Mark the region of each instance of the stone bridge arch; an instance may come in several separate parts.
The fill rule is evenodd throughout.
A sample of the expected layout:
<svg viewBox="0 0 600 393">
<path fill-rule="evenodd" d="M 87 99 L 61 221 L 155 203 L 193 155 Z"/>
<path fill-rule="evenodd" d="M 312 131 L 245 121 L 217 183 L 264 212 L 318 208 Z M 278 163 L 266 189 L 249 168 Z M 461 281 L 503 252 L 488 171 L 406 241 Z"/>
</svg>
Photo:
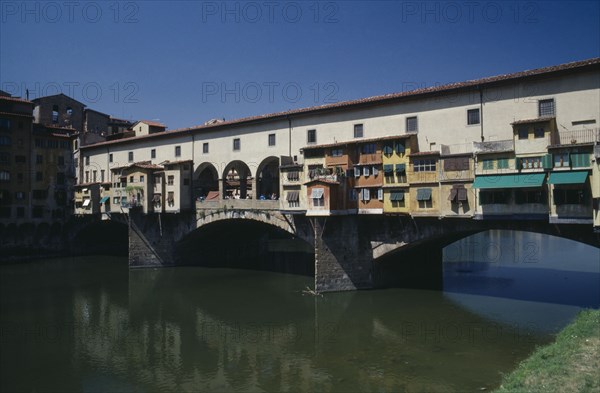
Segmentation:
<svg viewBox="0 0 600 393">
<path fill-rule="evenodd" d="M 194 199 L 202 196 L 205 197 L 209 192 L 214 191 L 219 191 L 219 175 L 216 164 L 211 162 L 203 162 L 196 168 L 193 175 L 194 183 Z"/>
<path fill-rule="evenodd" d="M 255 183 L 256 197 L 265 196 L 268 200 L 273 195 L 279 196 L 279 171 L 280 161 L 278 157 L 270 156 L 262 160 L 262 161 L 257 168 L 255 177 Z"/>
<path fill-rule="evenodd" d="M 245 199 L 250 195 L 250 198 L 254 197 L 252 187 L 252 173 L 250 167 L 243 161 L 239 160 L 235 160 L 230 162 L 225 166 L 221 175 L 221 186 L 222 191 L 221 198 L 234 198 Z"/>
</svg>

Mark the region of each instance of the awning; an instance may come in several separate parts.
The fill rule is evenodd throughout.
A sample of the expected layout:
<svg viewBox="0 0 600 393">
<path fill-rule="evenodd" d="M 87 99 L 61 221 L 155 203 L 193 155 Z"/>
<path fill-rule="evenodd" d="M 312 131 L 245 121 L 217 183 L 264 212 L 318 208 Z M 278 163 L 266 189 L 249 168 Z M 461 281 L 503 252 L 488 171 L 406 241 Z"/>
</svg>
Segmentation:
<svg viewBox="0 0 600 393">
<path fill-rule="evenodd" d="M 324 193 L 324 189 L 322 188 L 313 188 L 312 191 L 311 198 L 314 199 L 320 199 L 322 198 Z"/>
<path fill-rule="evenodd" d="M 206 196 L 205 200 L 218 200 L 219 198 L 219 191 L 209 191 Z"/>
<path fill-rule="evenodd" d="M 103 197 L 100 201 L 100 204 L 102 204 L 108 201 L 109 200 L 109 196 L 107 196 Z"/>
<path fill-rule="evenodd" d="M 287 193 L 286 200 L 292 202 L 300 201 L 299 200 L 299 192 L 297 191 L 291 191 Z"/>
<path fill-rule="evenodd" d="M 422 189 L 417 189 L 417 200 L 419 201 L 423 201 L 430 200 L 431 198 L 432 192 L 431 188 L 420 188 Z"/>
<path fill-rule="evenodd" d="M 388 174 L 393 172 L 393 165 L 391 164 L 385 164 L 384 166 L 383 164 L 383 169 L 384 173 Z"/>
<path fill-rule="evenodd" d="M 87 207 L 91 202 L 91 200 L 89 199 L 85 199 L 83 203 L 83 207 Z"/>
<path fill-rule="evenodd" d="M 397 155 L 398 154 L 405 153 L 405 147 L 403 143 L 401 142 L 397 142 L 395 145 Z"/>
<path fill-rule="evenodd" d="M 499 175 L 477 176 L 473 184 L 473 188 L 486 189 L 522 188 L 533 187 L 538 187 L 542 186 L 545 177 L 545 173 L 530 173 L 528 174 L 519 174 Z"/>
<path fill-rule="evenodd" d="M 403 201 L 404 199 L 404 191 L 392 191 L 390 194 L 390 200 L 393 201 Z"/>
<path fill-rule="evenodd" d="M 391 155 L 393 153 L 393 149 L 391 145 L 385 145 L 383 148 L 383 153 L 387 155 Z"/>
<path fill-rule="evenodd" d="M 570 171 L 566 172 L 551 172 L 548 181 L 549 184 L 580 184 L 585 183 L 587 179 L 588 173 L 587 171 Z"/>
<path fill-rule="evenodd" d="M 401 173 L 405 172 L 406 165 L 404 164 L 396 164 L 396 171 L 397 173 Z"/>
</svg>

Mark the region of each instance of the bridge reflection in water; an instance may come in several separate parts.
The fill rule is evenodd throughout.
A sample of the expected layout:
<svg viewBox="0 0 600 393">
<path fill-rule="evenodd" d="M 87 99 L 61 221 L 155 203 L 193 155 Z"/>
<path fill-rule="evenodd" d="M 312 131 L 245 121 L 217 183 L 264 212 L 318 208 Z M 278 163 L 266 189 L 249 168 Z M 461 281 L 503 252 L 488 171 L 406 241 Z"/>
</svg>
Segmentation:
<svg viewBox="0 0 600 393">
<path fill-rule="evenodd" d="M 517 274 L 526 270 L 516 266 L 513 281 L 493 278 L 494 269 L 510 262 L 500 258 L 482 270 L 474 264 L 482 262 L 473 241 L 499 241 L 504 251 L 507 241 L 518 240 L 520 246 L 530 241 L 540 245 L 540 265 L 553 266 L 556 261 L 545 258 L 557 247 L 555 240 L 535 235 L 492 232 L 465 240 L 463 249 L 476 250 L 471 259 L 458 260 L 446 249 L 445 280 L 446 292 L 400 289 L 335 293 L 320 297 L 303 296 L 301 290 L 313 281 L 303 276 L 243 270 L 189 268 L 128 270 L 125 258 L 82 258 L 0 267 L 2 343 L 1 390 L 172 391 L 403 391 L 465 391 L 498 386 L 502 373 L 508 372 L 537 345 L 550 341 L 549 320 L 552 332 L 568 322 L 579 308 L 573 299 L 556 304 L 511 299 L 511 288 L 519 288 Z M 555 258 L 568 257 L 574 270 L 598 276 L 590 249 L 576 246 L 577 254 L 560 254 Z M 490 294 L 473 283 L 482 276 Z M 465 294 L 458 293 L 458 283 L 466 277 Z M 546 293 L 556 290 L 556 282 L 549 282 Z M 572 287 L 562 286 L 559 291 L 570 291 Z M 587 284 L 572 281 L 573 287 Z M 569 282 L 581 276 L 567 276 Z"/>
</svg>

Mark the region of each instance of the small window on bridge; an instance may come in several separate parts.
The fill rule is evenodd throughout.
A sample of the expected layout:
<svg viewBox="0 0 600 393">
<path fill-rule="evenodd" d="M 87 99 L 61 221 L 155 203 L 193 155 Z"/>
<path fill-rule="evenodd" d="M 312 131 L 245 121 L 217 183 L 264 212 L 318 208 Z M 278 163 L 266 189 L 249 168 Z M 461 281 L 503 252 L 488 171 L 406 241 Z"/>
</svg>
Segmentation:
<svg viewBox="0 0 600 393">
<path fill-rule="evenodd" d="M 203 154 L 208 154 L 209 152 L 209 144 L 210 143 L 206 142 L 204 143 L 203 144 Z"/>
<path fill-rule="evenodd" d="M 239 151 L 241 147 L 241 143 L 240 138 L 235 138 L 233 141 L 233 150 L 235 151 Z"/>
<path fill-rule="evenodd" d="M 275 146 L 276 144 L 276 134 L 269 134 L 268 137 L 268 146 Z"/>
</svg>

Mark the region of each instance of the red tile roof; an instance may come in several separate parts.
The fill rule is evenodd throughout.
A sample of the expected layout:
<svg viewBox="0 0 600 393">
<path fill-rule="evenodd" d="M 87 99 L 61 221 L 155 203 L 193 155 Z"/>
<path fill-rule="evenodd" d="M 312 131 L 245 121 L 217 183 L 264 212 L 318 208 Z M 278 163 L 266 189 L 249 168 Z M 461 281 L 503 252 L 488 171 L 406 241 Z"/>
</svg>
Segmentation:
<svg viewBox="0 0 600 393">
<path fill-rule="evenodd" d="M 125 143 L 148 138 L 156 138 L 185 135 L 187 133 L 203 131 L 208 131 L 233 125 L 241 125 L 249 123 L 286 118 L 292 115 L 298 115 L 347 108 L 365 106 L 397 101 L 403 99 L 413 99 L 421 96 L 436 95 L 442 93 L 477 89 L 487 85 L 496 85 L 519 80 L 550 76 L 563 73 L 600 69 L 600 57 L 586 60 L 546 67 L 466 81 L 396 93 L 382 95 L 312 107 L 291 110 L 231 120 L 209 125 L 201 125 L 173 130 L 168 132 L 146 135 L 133 138 L 114 140 L 86 146 L 81 148 L 91 148 L 108 144 Z"/>
<path fill-rule="evenodd" d="M 15 116 L 22 117 L 33 118 L 33 115 L 29 114 L 25 114 L 10 112 L 0 112 L 0 115 L 5 116 Z"/>
<path fill-rule="evenodd" d="M 555 117 L 553 116 L 545 116 L 547 117 L 542 117 L 533 119 L 529 119 L 519 120 L 512 122 L 511 125 L 527 124 L 545 122 L 550 121 L 555 119 Z"/>
<path fill-rule="evenodd" d="M 0 100 L 12 101 L 25 103 L 32 104 L 33 104 L 33 102 L 19 97 L 14 97 L 0 96 Z"/>
<path fill-rule="evenodd" d="M 163 124 L 155 121 L 147 120 L 140 120 L 136 123 L 140 123 L 141 122 L 153 127 L 156 127 L 165 128 L 167 127 Z"/>
<path fill-rule="evenodd" d="M 355 139 L 347 141 L 335 143 L 326 144 L 318 145 L 309 145 L 302 148 L 304 150 L 320 149 L 325 148 L 335 147 L 356 144 L 368 143 L 375 142 L 393 140 L 403 139 L 407 139 L 414 135 L 415 136 L 418 134 L 401 134 L 393 136 L 387 136 L 375 138 L 361 139 Z"/>
</svg>

